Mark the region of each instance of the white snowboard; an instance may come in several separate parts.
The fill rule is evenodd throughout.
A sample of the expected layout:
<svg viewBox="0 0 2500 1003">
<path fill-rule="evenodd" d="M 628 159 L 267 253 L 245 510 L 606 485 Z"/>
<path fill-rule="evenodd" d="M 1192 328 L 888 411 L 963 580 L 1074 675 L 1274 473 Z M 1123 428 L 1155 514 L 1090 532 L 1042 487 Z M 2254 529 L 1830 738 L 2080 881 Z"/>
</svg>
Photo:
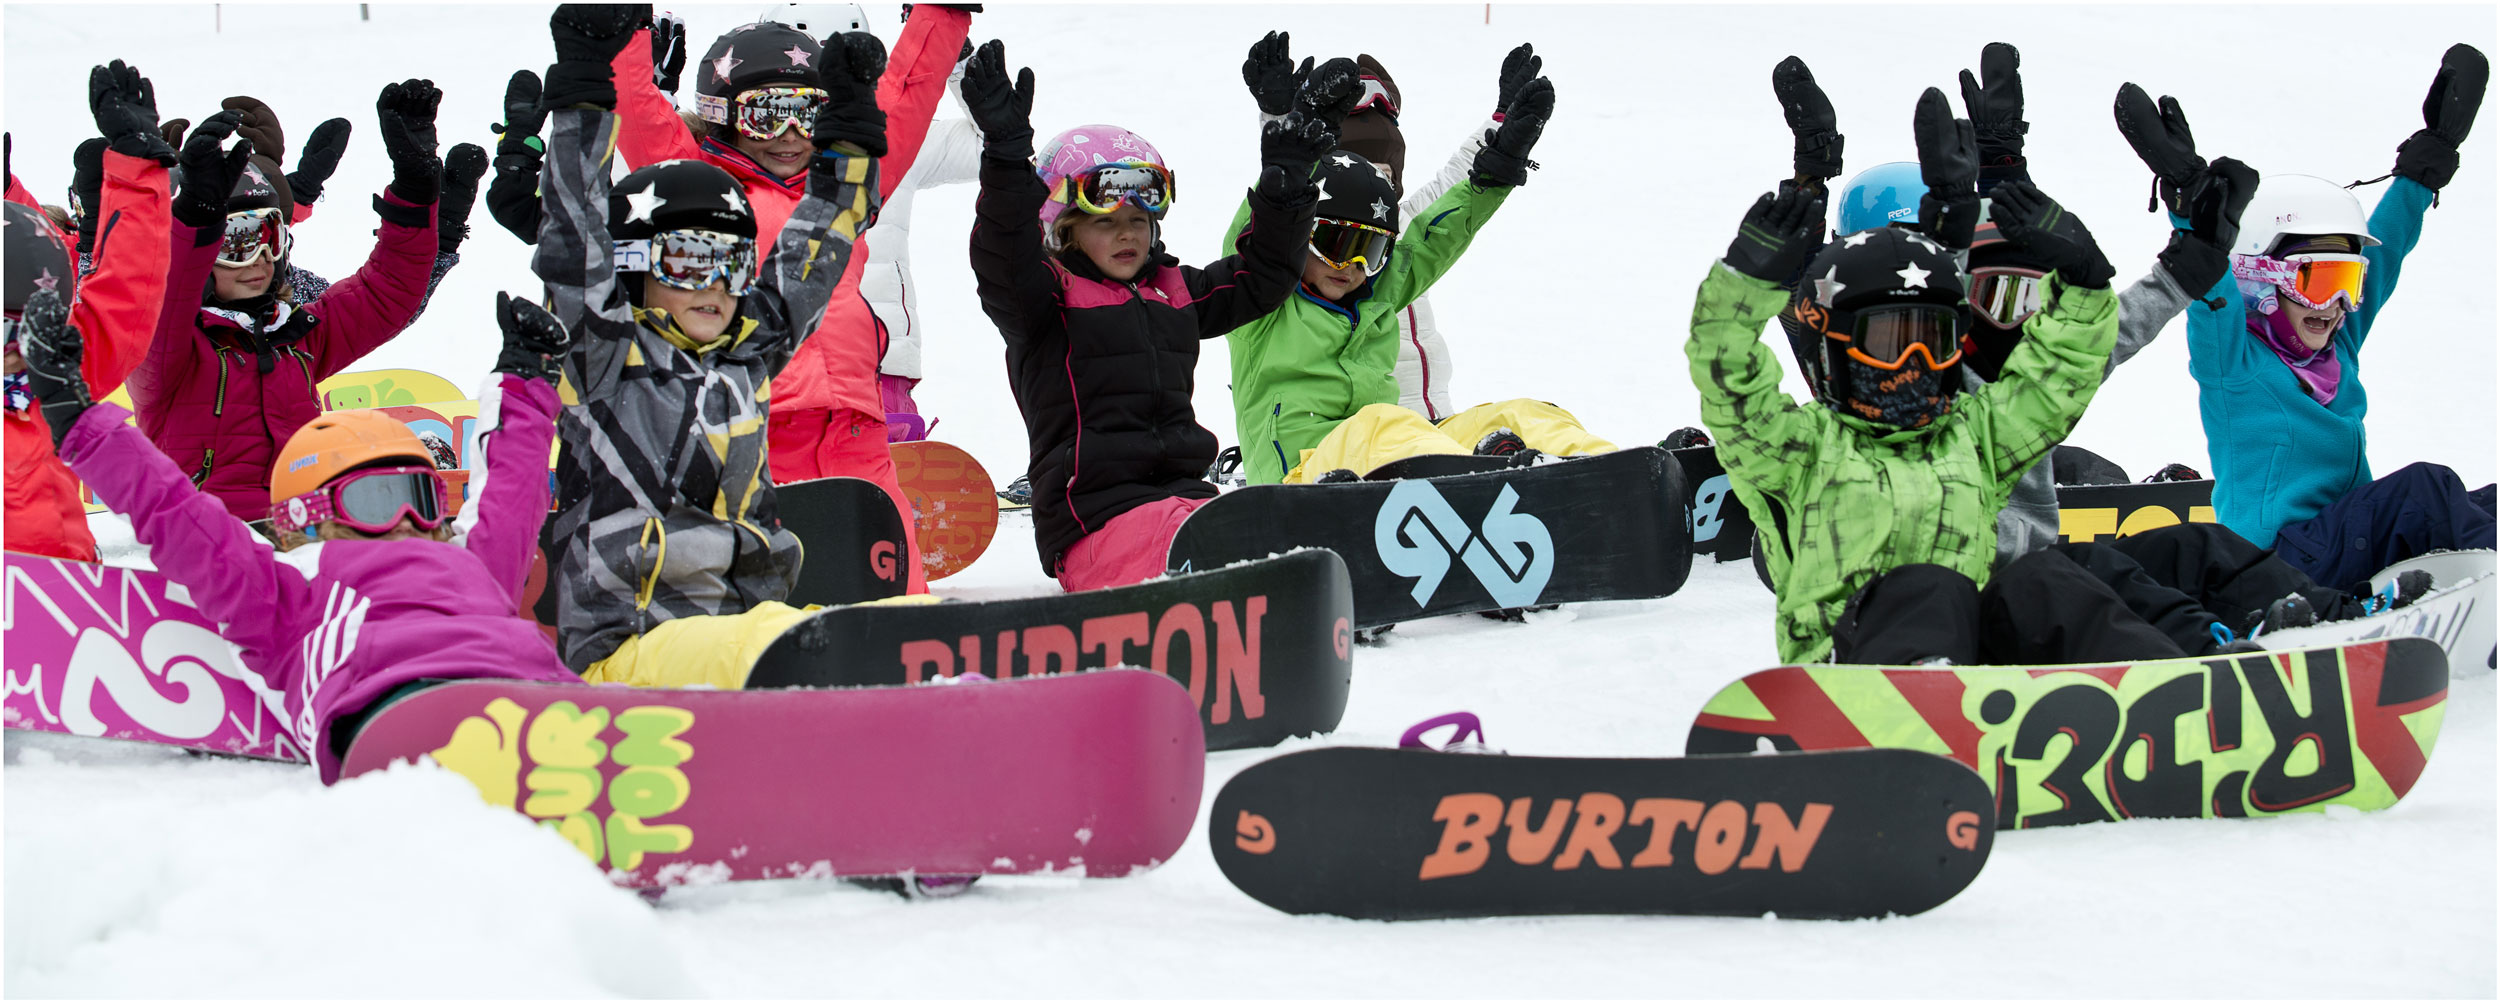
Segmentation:
<svg viewBox="0 0 2500 1003">
<path fill-rule="evenodd" d="M 2487 549 L 2434 553 L 2400 562 L 2371 577 L 2374 586 L 2384 587 L 2406 570 L 2427 570 L 2433 577 L 2433 590 L 2408 607 L 2360 619 L 2328 622 L 2261 635 L 2255 639 L 2271 650 L 2342 644 L 2384 636 L 2423 636 L 2438 642 L 2448 653 L 2452 676 L 2493 669 L 2500 656 L 2500 576 L 2495 575 L 2495 552 Z"/>
</svg>

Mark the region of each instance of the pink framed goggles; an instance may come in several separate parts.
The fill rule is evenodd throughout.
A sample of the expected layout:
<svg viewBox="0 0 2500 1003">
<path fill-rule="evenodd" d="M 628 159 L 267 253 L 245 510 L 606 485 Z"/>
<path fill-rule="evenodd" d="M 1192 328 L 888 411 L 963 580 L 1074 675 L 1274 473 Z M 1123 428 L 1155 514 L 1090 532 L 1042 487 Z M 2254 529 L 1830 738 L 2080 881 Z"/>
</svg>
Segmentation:
<svg viewBox="0 0 2500 1003">
<path fill-rule="evenodd" d="M 421 530 L 437 529 L 449 516 L 448 487 L 435 468 L 411 465 L 357 469 L 330 480 L 314 490 L 275 506 L 271 523 L 276 530 L 308 532 L 322 523 L 333 522 L 362 533 L 377 535 L 389 532 L 406 516 Z"/>
</svg>

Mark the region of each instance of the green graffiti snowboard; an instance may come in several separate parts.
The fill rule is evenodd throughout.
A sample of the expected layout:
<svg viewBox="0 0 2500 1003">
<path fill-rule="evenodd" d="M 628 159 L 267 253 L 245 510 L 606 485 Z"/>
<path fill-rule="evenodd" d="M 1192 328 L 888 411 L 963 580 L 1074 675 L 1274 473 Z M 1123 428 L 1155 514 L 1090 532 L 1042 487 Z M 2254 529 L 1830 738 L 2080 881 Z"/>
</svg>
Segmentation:
<svg viewBox="0 0 2500 1003">
<path fill-rule="evenodd" d="M 1754 673 L 1719 691 L 1699 714 L 1687 740 L 1687 755 L 1750 752 L 1766 741 L 1774 749 L 1905 748 L 1945 755 L 1976 769 L 1996 793 L 1998 826 L 2020 828 L 2151 817 L 2235 817 L 2321 810 L 2332 804 L 2374 811 L 2392 806 L 2411 790 L 2427 763 L 2443 720 L 2448 678 L 2446 657 L 2435 641 L 2401 637 L 2336 647 L 2100 666 L 1918 668 L 1857 666 L 1790 666 Z"/>
</svg>

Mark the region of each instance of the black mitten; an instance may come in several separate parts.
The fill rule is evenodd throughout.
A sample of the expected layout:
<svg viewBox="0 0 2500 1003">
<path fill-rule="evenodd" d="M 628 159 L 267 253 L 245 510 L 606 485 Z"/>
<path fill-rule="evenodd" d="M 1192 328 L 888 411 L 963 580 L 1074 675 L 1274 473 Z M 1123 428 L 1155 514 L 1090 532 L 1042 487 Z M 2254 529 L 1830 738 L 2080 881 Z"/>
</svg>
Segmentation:
<svg viewBox="0 0 2500 1003">
<path fill-rule="evenodd" d="M 2187 209 L 2179 193 L 2207 168 L 2205 159 L 2196 152 L 2192 131 L 2176 98 L 2164 95 L 2157 106 L 2143 88 L 2131 82 L 2121 85 L 2114 103 L 2114 117 L 2123 136 L 2155 176 L 2159 201 L 2173 213 L 2184 215 Z"/>
<path fill-rule="evenodd" d="M 887 153 L 886 118 L 876 102 L 877 81 L 885 69 L 886 55 L 883 45 L 872 33 L 857 31 L 830 37 L 823 48 L 825 64 L 821 72 L 830 98 L 819 110 L 812 138 L 818 150 L 825 150 L 837 141 L 849 143 L 873 157 L 883 157 Z"/>
<path fill-rule="evenodd" d="M 480 181 L 489 166 L 485 150 L 477 144 L 464 143 L 453 146 L 445 162 L 442 189 L 437 212 L 438 252 L 445 255 L 455 254 L 469 233 L 468 221 L 478 194 Z"/>
<path fill-rule="evenodd" d="M 77 232 L 76 250 L 82 257 L 92 252 L 103 177 L 102 157 L 108 145 L 107 140 L 97 137 L 83 141 L 73 154 L 72 209 Z"/>
<path fill-rule="evenodd" d="M 335 171 L 346 149 L 352 130 L 350 122 L 344 118 L 334 118 L 317 125 L 297 159 L 297 169 L 287 175 L 292 198 L 300 205 L 310 205 L 319 198 L 327 181 Z"/>
<path fill-rule="evenodd" d="M 1948 99 L 1938 88 L 1928 87 L 1921 95 L 1914 114 L 1914 136 L 1919 155 L 1922 178 L 1929 190 L 1920 198 L 1919 229 L 1956 253 L 1969 248 L 1981 209 L 1977 192 L 1978 158 L 1974 126 L 1968 119 L 1953 119 Z"/>
<path fill-rule="evenodd" d="M 2488 83 L 2489 67 L 2483 53 L 2461 42 L 2447 50 L 2423 105 L 2425 127 L 2401 143 L 2393 172 L 2437 191 L 2451 181 L 2459 165 L 2458 148 L 2469 133 Z"/>
<path fill-rule="evenodd" d="M 552 109 L 583 105 L 612 110 L 617 100 L 612 68 L 612 60 L 630 42 L 634 32 L 649 23 L 651 10 L 648 4 L 560 4 L 549 19 L 557 60 L 549 69 L 544 84 L 543 107 Z"/>
<path fill-rule="evenodd" d="M 2189 228 L 2174 229 L 2171 240 L 2158 257 L 2162 265 L 2190 296 L 2203 296 L 2229 272 L 2228 255 L 2238 236 L 2241 215 L 2259 184 L 2257 172 L 2233 158 L 2221 157 L 2210 162 L 2181 194 Z"/>
<path fill-rule="evenodd" d="M 1793 165 L 1798 179 L 1829 179 L 1837 176 L 1842 172 L 1844 136 L 1837 131 L 1835 112 L 1827 96 L 1803 61 L 1792 54 L 1775 66 L 1772 83 L 1794 140 Z"/>
<path fill-rule="evenodd" d="M 2001 172 L 2018 171 L 2024 166 L 2023 147 L 2029 124 L 2022 119 L 2024 102 L 2019 69 L 2019 52 L 2012 44 L 1994 41 L 1983 48 L 1980 72 L 1976 78 L 1968 69 L 1959 74 L 1965 108 L 1974 129 L 1980 169 Z"/>
</svg>

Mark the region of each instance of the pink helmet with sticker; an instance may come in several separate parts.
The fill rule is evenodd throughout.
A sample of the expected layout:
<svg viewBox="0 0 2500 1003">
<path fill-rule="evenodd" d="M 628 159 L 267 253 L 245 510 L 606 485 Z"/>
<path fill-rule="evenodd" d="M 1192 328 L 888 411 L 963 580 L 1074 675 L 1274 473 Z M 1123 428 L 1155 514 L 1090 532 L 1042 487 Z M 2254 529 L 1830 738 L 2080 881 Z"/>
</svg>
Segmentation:
<svg viewBox="0 0 2500 1003">
<path fill-rule="evenodd" d="M 1163 189 L 1157 196 L 1159 204 L 1139 206 L 1159 217 L 1171 198 L 1171 173 L 1154 147 L 1137 134 L 1112 125 L 1090 124 L 1067 129 L 1043 144 L 1036 155 L 1037 173 L 1051 193 L 1038 214 L 1046 230 L 1072 205 L 1079 194 L 1070 179 L 1081 179 L 1097 168 L 1107 165 L 1128 165 L 1149 169 L 1164 180 Z"/>
</svg>

